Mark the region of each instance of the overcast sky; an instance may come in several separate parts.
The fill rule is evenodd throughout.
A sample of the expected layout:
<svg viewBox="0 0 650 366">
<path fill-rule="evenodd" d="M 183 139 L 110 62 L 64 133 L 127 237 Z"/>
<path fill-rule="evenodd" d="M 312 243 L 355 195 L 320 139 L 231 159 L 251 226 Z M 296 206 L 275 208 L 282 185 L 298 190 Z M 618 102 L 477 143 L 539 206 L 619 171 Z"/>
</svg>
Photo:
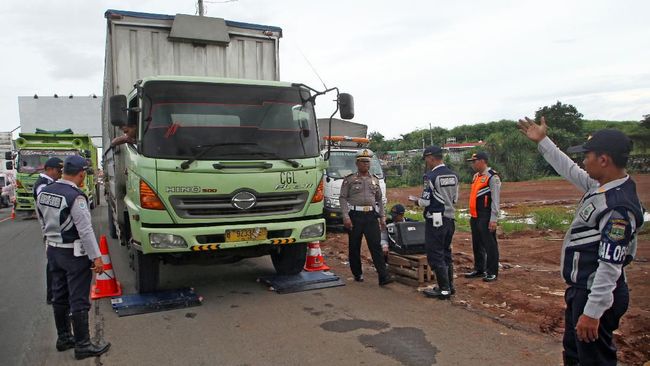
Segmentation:
<svg viewBox="0 0 650 366">
<path fill-rule="evenodd" d="M 231 20 L 278 26 L 283 29 L 280 60 L 282 80 L 305 83 L 319 89 L 322 85 L 306 61 L 306 57 L 329 87 L 336 86 L 355 96 L 356 122 L 368 124 L 370 129 L 391 137 L 430 125 L 445 127 L 532 115 L 535 110 L 558 100 L 575 105 L 588 119 L 639 120 L 650 111 L 650 1 L 491 1 L 275 0 L 239 0 L 230 2 L 206 1 L 207 15 Z M 11 130 L 19 125 L 17 97 L 33 95 L 101 95 L 106 21 L 103 16 L 105 9 L 115 9 L 170 14 L 196 14 L 194 0 L 117 1 L 99 0 L 4 0 L 2 4 L 0 76 L 0 131 Z M 331 115 L 332 104 L 322 97 L 316 105 L 319 118 Z"/>
</svg>

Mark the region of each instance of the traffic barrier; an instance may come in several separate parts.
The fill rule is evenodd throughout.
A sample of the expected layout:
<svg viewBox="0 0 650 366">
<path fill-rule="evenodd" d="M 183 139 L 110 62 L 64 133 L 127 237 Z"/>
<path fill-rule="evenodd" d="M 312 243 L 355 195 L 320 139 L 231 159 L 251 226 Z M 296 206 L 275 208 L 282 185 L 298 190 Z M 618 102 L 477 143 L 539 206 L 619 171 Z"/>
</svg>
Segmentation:
<svg viewBox="0 0 650 366">
<path fill-rule="evenodd" d="M 304 270 L 311 272 L 314 271 L 321 271 L 331 269 L 325 263 L 321 251 L 319 242 L 313 242 L 308 244 L 308 252 Z"/>
<path fill-rule="evenodd" d="M 122 292 L 121 285 L 117 280 L 113 270 L 109 253 L 107 240 L 104 234 L 100 238 L 100 251 L 103 263 L 104 263 L 104 271 L 101 273 L 96 275 L 95 283 L 91 289 L 91 299 L 93 300 L 101 298 L 110 297 L 121 296 Z"/>
</svg>

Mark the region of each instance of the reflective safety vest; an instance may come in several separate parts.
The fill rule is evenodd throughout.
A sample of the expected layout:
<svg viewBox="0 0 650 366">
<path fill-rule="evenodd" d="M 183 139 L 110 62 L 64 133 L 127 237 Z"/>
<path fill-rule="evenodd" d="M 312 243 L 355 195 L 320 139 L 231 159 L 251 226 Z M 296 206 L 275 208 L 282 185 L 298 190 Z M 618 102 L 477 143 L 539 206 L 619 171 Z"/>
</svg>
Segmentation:
<svg viewBox="0 0 650 366">
<path fill-rule="evenodd" d="M 471 217 L 476 218 L 480 216 L 483 217 L 489 217 L 491 212 L 491 202 L 492 204 L 491 190 L 489 184 L 492 177 L 498 173 L 492 169 L 488 169 L 488 173 L 484 174 L 476 173 L 473 178 L 469 199 L 469 209 Z"/>
</svg>

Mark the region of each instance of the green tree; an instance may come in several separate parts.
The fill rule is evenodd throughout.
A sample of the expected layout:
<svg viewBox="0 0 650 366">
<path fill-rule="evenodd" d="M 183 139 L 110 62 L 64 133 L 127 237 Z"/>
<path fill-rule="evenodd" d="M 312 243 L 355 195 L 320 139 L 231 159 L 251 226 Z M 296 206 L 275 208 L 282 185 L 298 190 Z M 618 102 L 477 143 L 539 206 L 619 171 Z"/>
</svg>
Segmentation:
<svg viewBox="0 0 650 366">
<path fill-rule="evenodd" d="M 505 181 L 519 181 L 532 179 L 538 176 L 539 172 L 536 166 L 538 153 L 530 148 L 530 142 L 517 130 L 514 125 L 510 128 L 491 134 L 487 139 L 486 149 L 490 157 L 490 165 L 500 173 L 501 178 Z"/>
<path fill-rule="evenodd" d="M 648 115 L 644 115 L 642 120 L 641 121 L 641 126 L 645 127 L 646 128 L 650 129 L 650 114 L 646 114 Z"/>
<path fill-rule="evenodd" d="M 557 103 L 551 106 L 545 106 L 536 111 L 535 118 L 538 122 L 543 115 L 551 131 L 552 130 L 561 129 L 566 131 L 575 135 L 582 135 L 582 120 L 583 114 L 579 113 L 577 109 L 572 105 L 568 104 L 564 104 L 557 100 Z"/>
</svg>

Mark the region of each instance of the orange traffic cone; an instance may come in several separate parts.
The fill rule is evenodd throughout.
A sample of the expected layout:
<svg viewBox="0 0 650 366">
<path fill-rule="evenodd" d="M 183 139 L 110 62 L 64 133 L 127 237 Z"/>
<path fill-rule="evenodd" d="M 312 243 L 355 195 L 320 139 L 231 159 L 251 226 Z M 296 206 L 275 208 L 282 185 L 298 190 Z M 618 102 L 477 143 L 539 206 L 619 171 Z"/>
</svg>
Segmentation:
<svg viewBox="0 0 650 366">
<path fill-rule="evenodd" d="M 110 297 L 121 296 L 122 292 L 121 285 L 116 279 L 112 266 L 109 254 L 107 242 L 105 235 L 100 236 L 100 251 L 104 265 L 104 272 L 96 275 L 96 280 L 91 289 L 91 299 L 93 300 L 106 297 Z"/>
<path fill-rule="evenodd" d="M 15 220 L 16 217 L 15 206 L 12 206 L 11 219 L 14 220 Z"/>
<path fill-rule="evenodd" d="M 313 242 L 308 244 L 308 251 L 307 258 L 304 270 L 309 271 L 316 271 L 329 270 L 330 268 L 325 263 L 321 251 L 319 242 Z"/>
</svg>

